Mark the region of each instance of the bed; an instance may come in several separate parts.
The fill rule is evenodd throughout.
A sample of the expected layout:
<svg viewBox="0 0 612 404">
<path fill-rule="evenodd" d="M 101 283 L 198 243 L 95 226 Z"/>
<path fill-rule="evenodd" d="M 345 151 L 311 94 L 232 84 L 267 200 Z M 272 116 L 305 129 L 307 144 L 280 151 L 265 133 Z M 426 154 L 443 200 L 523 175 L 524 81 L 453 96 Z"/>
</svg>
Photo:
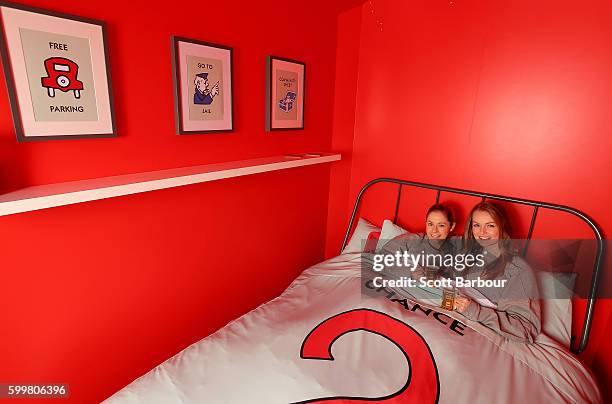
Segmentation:
<svg viewBox="0 0 612 404">
<path fill-rule="evenodd" d="M 585 215 L 568 207 L 392 179 L 377 179 L 365 185 L 357 199 L 340 255 L 306 269 L 281 295 L 233 321 L 215 333 L 192 345 L 133 382 L 106 400 L 108 404 L 123 403 L 314 403 L 318 402 L 359 403 L 378 401 L 393 403 L 520 403 L 544 402 L 567 403 L 601 403 L 602 399 L 593 375 L 564 344 L 542 332 L 533 343 L 518 343 L 505 339 L 493 331 L 454 312 L 446 311 L 431 303 L 404 296 L 397 296 L 387 290 L 364 283 L 362 276 L 362 253 L 348 248 L 349 236 L 363 193 L 376 182 L 398 184 L 398 199 L 404 186 L 416 186 L 435 190 L 437 201 L 441 192 L 464 193 L 474 196 L 526 204 L 534 207 L 533 227 L 538 209 L 555 209 L 578 215 L 593 226 L 596 238 L 601 241 L 599 228 Z M 604 244 L 599 242 L 593 272 L 593 294 L 590 298 L 579 343 L 573 350 L 578 353 L 587 346 Z M 364 286 L 370 293 L 362 293 Z"/>
</svg>

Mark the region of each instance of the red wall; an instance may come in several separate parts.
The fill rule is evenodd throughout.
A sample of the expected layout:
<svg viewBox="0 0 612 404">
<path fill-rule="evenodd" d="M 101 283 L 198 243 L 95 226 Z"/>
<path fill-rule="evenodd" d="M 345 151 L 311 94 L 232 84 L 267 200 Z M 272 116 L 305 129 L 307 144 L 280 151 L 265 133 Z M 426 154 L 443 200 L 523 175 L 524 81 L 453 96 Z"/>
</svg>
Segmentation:
<svg viewBox="0 0 612 404">
<path fill-rule="evenodd" d="M 361 26 L 361 7 L 356 7 L 338 15 L 338 31 L 336 55 L 336 70 L 333 127 L 332 150 L 342 154 L 342 160 L 331 167 L 327 228 L 327 240 L 342 240 L 344 229 L 340 224 L 346 223 L 347 217 L 346 207 L 349 196 L 349 181 L 352 162 L 351 158 L 353 150 L 356 97 L 359 61 L 359 50 Z M 340 247 L 337 242 L 327 242 L 325 253 L 327 257 L 338 255 Z"/>
<path fill-rule="evenodd" d="M 0 289 L 0 315 L 3 323 L 0 338 L 0 382 L 70 382 L 72 402 L 94 402 L 102 400 L 164 360 L 248 310 L 279 293 L 303 269 L 323 258 L 330 167 L 316 166 L 147 193 L 0 218 L 2 262 Z M 142 1 L 66 2 L 31 0 L 30 5 L 106 21 L 119 137 L 110 139 L 77 140 L 16 143 L 5 86 L 0 84 L 0 189 L 4 191 L 24 186 L 303 151 L 330 150 L 335 64 L 337 10 L 329 2 L 241 1 L 200 2 L 192 0 L 158 5 Z M 234 97 L 235 131 L 230 134 L 175 136 L 170 53 L 170 35 L 176 35 L 234 46 Z M 265 56 L 273 54 L 305 61 L 307 70 L 305 131 L 264 133 Z"/>
<path fill-rule="evenodd" d="M 350 46 L 358 46 L 357 54 L 338 51 L 337 66 L 356 62 L 356 84 L 344 90 L 356 92 L 356 106 L 345 105 L 340 113 L 349 114 L 354 110 L 351 167 L 332 184 L 326 253 L 331 256 L 339 247 L 349 209 L 360 187 L 373 178 L 387 176 L 564 204 L 580 209 L 594 218 L 607 234 L 612 228 L 609 155 L 612 150 L 611 125 L 612 89 L 611 70 L 612 7 L 609 2 L 531 1 L 493 2 L 470 0 L 444 0 L 410 1 L 379 0 L 363 4 L 360 14 L 343 13 L 338 37 L 356 32 L 355 25 L 361 25 L 359 36 Z M 598 303 L 589 350 L 581 357 L 594 368 L 602 386 L 609 386 L 612 379 L 609 363 L 612 355 L 608 342 L 610 303 L 603 300 Z M 589 233 L 549 217 L 549 228 L 541 236 L 575 237 Z M 433 202 L 434 194 L 424 204 L 423 195 L 414 195 L 422 206 L 414 213 L 420 222 L 423 208 Z M 345 129 L 334 127 L 334 139 L 350 137 Z M 345 220 L 332 220 L 331 205 L 344 209 L 337 216 Z M 392 215 L 394 204 L 386 213 L 375 212 L 376 219 Z"/>
</svg>

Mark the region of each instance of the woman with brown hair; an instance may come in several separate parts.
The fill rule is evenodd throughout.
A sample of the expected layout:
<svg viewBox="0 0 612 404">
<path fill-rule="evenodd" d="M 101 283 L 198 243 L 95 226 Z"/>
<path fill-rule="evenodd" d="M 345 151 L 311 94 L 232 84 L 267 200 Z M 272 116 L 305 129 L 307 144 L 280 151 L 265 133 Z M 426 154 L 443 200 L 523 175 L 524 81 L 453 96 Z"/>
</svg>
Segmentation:
<svg viewBox="0 0 612 404">
<path fill-rule="evenodd" d="M 436 203 L 429 208 L 426 217 L 426 228 L 424 238 L 427 238 L 434 247 L 440 248 L 445 242 L 448 239 L 456 224 L 452 210 L 447 206 L 440 203 Z"/>
<path fill-rule="evenodd" d="M 458 296 L 455 300 L 455 310 L 472 320 L 477 321 L 511 339 L 533 342 L 541 330 L 540 309 L 538 290 L 533 271 L 527 263 L 512 250 L 510 239 L 510 228 L 507 218 L 497 206 L 489 202 L 483 202 L 476 205 L 469 214 L 463 238 L 465 250 L 473 254 L 484 254 L 484 266 L 480 267 L 473 266 L 460 275 L 469 280 L 483 279 L 487 280 L 498 279 L 505 280 L 503 287 L 478 288 L 489 300 L 496 304 L 497 308 L 485 307 L 464 296 Z"/>
<path fill-rule="evenodd" d="M 380 275 L 392 279 L 404 276 L 417 280 L 423 277 L 430 278 L 436 278 L 444 274 L 446 269 L 442 267 L 443 256 L 453 256 L 457 251 L 457 242 L 459 238 L 455 236 L 450 236 L 456 224 L 453 212 L 446 204 L 436 203 L 429 208 L 425 216 L 425 233 L 405 233 L 385 242 L 378 252 L 378 255 L 408 254 L 410 258 L 402 266 L 386 265 Z M 438 266 L 426 267 L 425 263 L 416 261 L 414 257 L 438 257 Z M 417 288 L 411 288 L 413 293 Z"/>
<path fill-rule="evenodd" d="M 451 241 L 451 234 L 456 225 L 453 212 L 447 205 L 440 203 L 436 203 L 429 208 L 425 216 L 425 233 L 408 233 L 398 236 L 391 240 L 385 240 L 386 242 L 381 249 L 381 253 L 393 253 L 397 251 L 411 251 L 422 250 L 429 253 L 455 253 L 455 245 Z"/>
</svg>

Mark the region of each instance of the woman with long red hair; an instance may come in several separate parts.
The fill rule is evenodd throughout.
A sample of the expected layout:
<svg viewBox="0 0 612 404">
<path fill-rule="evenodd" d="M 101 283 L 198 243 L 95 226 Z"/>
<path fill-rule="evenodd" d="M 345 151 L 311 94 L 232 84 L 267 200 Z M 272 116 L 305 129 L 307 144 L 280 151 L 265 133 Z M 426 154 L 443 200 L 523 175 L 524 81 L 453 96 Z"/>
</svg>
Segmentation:
<svg viewBox="0 0 612 404">
<path fill-rule="evenodd" d="M 482 202 L 473 207 L 468 217 L 463 238 L 465 251 L 475 254 L 484 253 L 484 265 L 480 267 L 472 266 L 462 276 L 466 279 L 505 280 L 503 287 L 478 288 L 490 301 L 496 304 L 497 308 L 485 307 L 464 296 L 458 296 L 455 300 L 455 309 L 469 319 L 479 322 L 511 339 L 526 341 L 533 341 L 541 331 L 540 306 L 537 286 L 532 268 L 522 258 L 513 251 L 510 241 L 510 228 L 508 220 L 500 208 L 489 202 Z"/>
</svg>

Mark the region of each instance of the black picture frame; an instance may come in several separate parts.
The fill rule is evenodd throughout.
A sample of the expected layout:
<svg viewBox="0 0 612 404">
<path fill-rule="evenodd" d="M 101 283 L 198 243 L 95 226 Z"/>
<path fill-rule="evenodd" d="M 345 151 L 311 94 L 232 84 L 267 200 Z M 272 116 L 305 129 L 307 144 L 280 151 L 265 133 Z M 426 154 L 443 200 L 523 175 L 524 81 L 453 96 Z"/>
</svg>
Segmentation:
<svg viewBox="0 0 612 404">
<path fill-rule="evenodd" d="M 114 98 L 113 94 L 106 22 L 102 21 L 60 12 L 38 8 L 10 2 L 0 1 L 0 8 L 9 8 L 68 20 L 81 23 L 99 26 L 101 30 L 102 38 L 102 48 L 104 52 L 104 65 L 106 76 L 109 106 L 110 124 L 111 131 L 106 133 L 59 134 L 39 136 L 26 134 L 21 111 L 19 107 L 18 98 L 18 92 L 16 86 L 16 80 L 10 58 L 9 43 L 6 34 L 6 25 L 4 20 L 2 26 L 3 28 L 0 33 L 0 57 L 2 63 L 16 136 L 19 142 L 96 138 L 109 138 L 118 136 L 116 123 Z M 0 12 L 0 21 L 3 18 Z"/>
<path fill-rule="evenodd" d="M 229 46 L 178 36 L 171 36 L 171 43 L 172 76 L 173 80 L 174 100 L 175 127 L 177 135 L 208 134 L 234 132 L 234 104 L 233 100 L 234 96 L 233 48 Z M 181 42 L 229 51 L 229 69 L 230 87 L 228 91 L 230 99 L 230 109 L 229 128 L 219 129 L 200 129 L 190 130 L 186 129 L 184 124 L 183 95 L 181 89 L 181 76 L 179 46 Z"/>
<path fill-rule="evenodd" d="M 298 130 L 303 130 L 305 121 L 306 79 L 306 64 L 303 62 L 295 60 L 272 55 L 266 57 L 266 80 L 265 103 L 265 130 L 268 132 L 275 131 Z M 274 61 L 280 61 L 301 67 L 302 71 L 302 79 L 301 88 L 301 94 L 298 98 L 298 101 L 301 100 L 300 116 L 298 120 L 302 123 L 298 126 L 282 126 L 274 125 L 274 121 L 273 117 L 275 104 L 275 100 L 272 94 L 273 88 Z"/>
</svg>

